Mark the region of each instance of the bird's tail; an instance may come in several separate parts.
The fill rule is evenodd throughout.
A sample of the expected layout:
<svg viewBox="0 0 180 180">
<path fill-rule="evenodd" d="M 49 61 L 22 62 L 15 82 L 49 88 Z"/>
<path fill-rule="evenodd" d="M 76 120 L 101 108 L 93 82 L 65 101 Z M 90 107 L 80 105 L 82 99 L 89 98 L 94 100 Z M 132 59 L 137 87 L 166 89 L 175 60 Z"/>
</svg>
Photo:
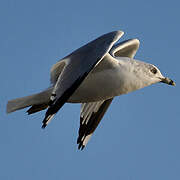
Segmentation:
<svg viewBox="0 0 180 180">
<path fill-rule="evenodd" d="M 46 109 L 50 100 L 51 93 L 53 88 L 52 87 L 39 93 L 24 97 L 15 99 L 8 101 L 7 106 L 7 113 L 10 113 L 15 111 L 18 110 L 31 106 L 31 108 L 27 111 L 29 115 L 30 114 Z"/>
</svg>

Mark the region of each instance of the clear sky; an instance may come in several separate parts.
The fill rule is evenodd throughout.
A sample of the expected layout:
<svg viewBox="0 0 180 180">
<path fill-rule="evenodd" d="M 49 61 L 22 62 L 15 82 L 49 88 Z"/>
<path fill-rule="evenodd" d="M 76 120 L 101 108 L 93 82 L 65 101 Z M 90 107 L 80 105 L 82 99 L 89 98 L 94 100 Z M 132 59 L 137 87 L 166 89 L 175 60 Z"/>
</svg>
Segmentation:
<svg viewBox="0 0 180 180">
<path fill-rule="evenodd" d="M 62 0 L 49 1 L 45 0 L 0 0 L 0 79 L 1 83 L 0 112 L 0 179 L 5 180 L 48 180 L 65 179 L 106 180 L 112 179 L 117 180 L 180 180 L 180 97 L 179 93 L 180 63 L 179 55 L 180 51 L 180 25 L 179 21 L 180 15 L 180 4 L 178 0 L 171 1 L 153 0 L 149 1 L 139 0 L 134 1 L 130 0 L 122 1 L 106 0 L 78 0 L 74 1 Z M 115 98 L 108 111 L 85 149 L 81 152 L 77 148 L 76 141 L 78 133 L 80 105 L 76 104 L 66 104 L 58 113 L 45 130 L 41 130 L 41 122 L 44 116 L 45 111 L 29 116 L 23 110 L 7 115 L 5 111 L 7 101 L 14 98 L 32 94 L 44 89 L 49 86 L 49 73 L 51 66 L 60 59 L 91 40 L 103 34 L 115 30 L 123 30 L 125 34 L 122 39 L 138 38 L 141 44 L 136 56 L 137 59 L 157 65 L 163 74 L 175 80 L 177 86 L 173 87 L 163 84 L 157 84 L 132 93 Z"/>
</svg>

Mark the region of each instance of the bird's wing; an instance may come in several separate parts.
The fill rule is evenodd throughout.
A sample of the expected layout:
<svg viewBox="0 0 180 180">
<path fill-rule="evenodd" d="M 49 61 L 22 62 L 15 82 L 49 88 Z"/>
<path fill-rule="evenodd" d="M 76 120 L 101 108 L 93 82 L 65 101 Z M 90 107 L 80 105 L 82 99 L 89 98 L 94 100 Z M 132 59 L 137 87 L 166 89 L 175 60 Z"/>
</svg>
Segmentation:
<svg viewBox="0 0 180 180">
<path fill-rule="evenodd" d="M 85 147 L 93 133 L 97 127 L 102 118 L 107 110 L 113 99 L 112 97 L 112 99 L 90 103 L 83 103 L 81 109 L 80 121 L 79 136 L 77 142 L 79 144 L 78 148 L 81 149 L 82 149 Z M 133 58 L 135 55 L 139 47 L 139 40 L 135 39 L 129 39 L 131 40 L 124 41 L 113 46 L 109 53 L 114 57 L 126 57 Z"/>
<path fill-rule="evenodd" d="M 45 128 L 47 124 L 57 112 L 64 104 L 79 86 L 88 74 L 103 58 L 110 50 L 116 41 L 118 41 L 121 36 L 123 35 L 123 31 L 116 31 L 109 33 L 102 36 L 82 47 L 72 53 L 68 56 L 63 59 L 66 61 L 65 66 L 59 76 L 54 88 L 51 96 L 51 100 L 43 122 L 42 128 Z"/>
<path fill-rule="evenodd" d="M 79 136 L 77 140 L 77 144 L 79 144 L 78 149 L 82 149 L 81 150 L 85 147 L 93 133 L 97 127 L 101 120 L 107 110 L 113 99 L 114 98 L 106 100 L 97 102 L 87 103 L 82 103 L 81 107 L 80 120 Z"/>
<path fill-rule="evenodd" d="M 139 47 L 140 43 L 138 39 L 131 39 L 124 41 L 117 44 L 113 46 L 111 50 L 110 49 L 110 54 L 115 57 L 126 57 L 133 58 L 135 55 Z"/>
<path fill-rule="evenodd" d="M 61 60 L 59 61 L 55 64 L 53 65 L 50 71 L 50 80 L 51 84 L 55 85 L 57 81 L 59 76 L 63 70 L 66 64 L 66 61 L 65 60 Z"/>
</svg>

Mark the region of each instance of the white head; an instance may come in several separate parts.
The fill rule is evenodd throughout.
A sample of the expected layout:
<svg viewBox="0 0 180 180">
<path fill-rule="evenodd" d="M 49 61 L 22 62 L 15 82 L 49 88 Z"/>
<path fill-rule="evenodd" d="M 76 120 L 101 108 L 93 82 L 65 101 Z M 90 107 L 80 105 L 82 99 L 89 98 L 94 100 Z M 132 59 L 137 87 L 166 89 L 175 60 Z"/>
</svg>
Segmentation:
<svg viewBox="0 0 180 180">
<path fill-rule="evenodd" d="M 124 67 L 121 69 L 124 69 L 123 75 L 125 79 L 126 82 L 124 82 L 126 87 L 130 87 L 132 88 L 128 89 L 128 92 L 142 88 L 150 85 L 156 83 L 160 82 L 165 83 L 169 85 L 175 85 L 175 82 L 168 78 L 163 76 L 160 71 L 157 67 L 151 64 L 125 57 L 126 58 L 122 58 L 122 56 L 119 60 L 119 65 Z"/>
</svg>

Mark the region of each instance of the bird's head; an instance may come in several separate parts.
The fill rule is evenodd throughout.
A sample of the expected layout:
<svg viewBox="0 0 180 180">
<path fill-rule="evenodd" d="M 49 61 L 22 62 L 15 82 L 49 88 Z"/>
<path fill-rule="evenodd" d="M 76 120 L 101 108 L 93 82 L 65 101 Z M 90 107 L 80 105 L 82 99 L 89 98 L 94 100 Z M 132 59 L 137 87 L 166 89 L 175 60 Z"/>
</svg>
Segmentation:
<svg viewBox="0 0 180 180">
<path fill-rule="evenodd" d="M 169 78 L 163 76 L 158 68 L 154 65 L 137 60 L 132 59 L 128 58 L 121 58 L 120 62 L 119 60 L 120 65 L 124 66 L 125 67 L 121 69 L 125 69 L 123 72 L 123 74 L 127 83 L 126 85 L 127 87 L 131 87 L 128 91 L 128 92 L 142 88 L 150 85 L 153 84 L 161 82 L 166 84 L 175 86 L 175 82 Z"/>
<path fill-rule="evenodd" d="M 160 71 L 156 66 L 151 64 L 145 63 L 146 65 L 145 64 L 146 68 L 146 73 L 149 78 L 149 79 L 152 83 L 152 84 L 160 82 L 165 83 L 169 85 L 173 85 L 174 86 L 176 85 L 174 81 L 167 77 L 164 77 Z"/>
</svg>

